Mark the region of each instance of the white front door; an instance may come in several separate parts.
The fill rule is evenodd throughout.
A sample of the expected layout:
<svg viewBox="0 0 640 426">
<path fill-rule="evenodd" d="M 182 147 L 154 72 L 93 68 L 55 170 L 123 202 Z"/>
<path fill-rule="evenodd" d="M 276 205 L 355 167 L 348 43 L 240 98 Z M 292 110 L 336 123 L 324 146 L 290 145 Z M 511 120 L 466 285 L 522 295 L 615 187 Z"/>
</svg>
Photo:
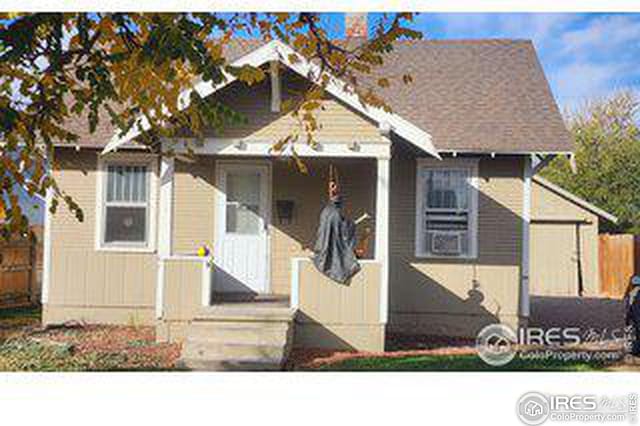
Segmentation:
<svg viewBox="0 0 640 426">
<path fill-rule="evenodd" d="M 224 162 L 218 162 L 217 167 L 217 186 L 219 190 L 217 199 L 216 220 L 216 246 L 213 255 L 215 263 L 214 290 L 221 292 L 240 292 L 265 293 L 269 292 L 268 245 L 268 232 L 270 212 L 270 171 L 268 165 Z"/>
</svg>

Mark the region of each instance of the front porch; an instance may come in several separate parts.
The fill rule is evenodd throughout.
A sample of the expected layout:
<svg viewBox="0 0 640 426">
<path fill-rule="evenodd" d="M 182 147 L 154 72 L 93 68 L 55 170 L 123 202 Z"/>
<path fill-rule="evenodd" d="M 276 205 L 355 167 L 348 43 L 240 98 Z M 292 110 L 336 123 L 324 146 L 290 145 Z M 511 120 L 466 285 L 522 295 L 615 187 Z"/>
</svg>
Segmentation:
<svg viewBox="0 0 640 426">
<path fill-rule="evenodd" d="M 195 164 L 167 158 L 162 160 L 159 230 L 159 249 L 156 315 L 158 339 L 164 341 L 189 341 L 228 327 L 230 322 L 240 331 L 248 331 L 237 324 L 237 318 L 226 319 L 218 314 L 241 310 L 251 319 L 253 330 L 263 328 L 265 309 L 279 309 L 282 318 L 290 314 L 291 332 L 283 333 L 290 340 L 281 344 L 288 349 L 292 345 L 314 348 L 336 348 L 380 351 L 384 349 L 384 331 L 387 315 L 387 276 L 388 168 L 388 158 L 307 158 L 303 160 L 310 170 L 307 175 L 302 174 L 282 158 L 233 158 L 200 154 Z M 264 224 L 267 240 L 267 280 L 261 290 L 229 268 L 228 252 L 219 239 L 229 227 L 223 223 L 230 208 L 221 208 L 218 200 L 226 194 L 218 179 L 222 164 L 262 164 L 269 169 L 268 207 L 265 211 Z M 346 214 L 355 219 L 365 213 L 372 218 L 357 227 L 359 236 L 363 236 L 367 227 L 369 244 L 362 247 L 360 263 L 362 267 L 347 286 L 335 283 L 318 272 L 310 260 L 320 211 L 325 203 L 329 164 L 333 164 L 340 172 Z M 278 211 L 279 200 L 293 204 L 293 212 L 287 217 Z M 195 253 L 200 243 L 214 249 L 209 257 L 198 257 Z M 258 251 L 241 258 L 253 267 Z M 235 277 L 231 282 L 247 285 L 229 286 L 229 276 Z M 230 338 L 228 344 L 233 345 L 234 339 Z"/>
</svg>

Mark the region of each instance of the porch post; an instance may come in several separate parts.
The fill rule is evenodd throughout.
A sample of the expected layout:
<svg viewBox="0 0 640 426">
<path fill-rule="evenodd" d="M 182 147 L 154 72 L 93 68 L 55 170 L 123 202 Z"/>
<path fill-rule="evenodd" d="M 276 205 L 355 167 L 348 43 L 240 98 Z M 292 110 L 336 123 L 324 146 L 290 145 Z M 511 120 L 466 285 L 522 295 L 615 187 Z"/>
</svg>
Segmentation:
<svg viewBox="0 0 640 426">
<path fill-rule="evenodd" d="M 173 196 L 174 162 L 174 157 L 161 156 L 161 161 L 160 178 L 158 232 L 158 268 L 156 288 L 156 318 L 162 318 L 163 313 L 164 291 L 165 259 L 172 255 L 172 230 Z"/>
<path fill-rule="evenodd" d="M 387 157 L 379 157 L 377 161 L 376 209 L 375 226 L 375 260 L 381 264 L 380 289 L 380 307 L 379 317 L 381 323 L 386 324 L 388 319 L 388 292 L 389 276 L 389 232 L 388 228 L 389 224 L 389 199 L 390 177 L 390 159 Z"/>
<path fill-rule="evenodd" d="M 44 224 L 43 260 L 42 284 L 41 295 L 41 304 L 44 306 L 48 304 L 50 287 L 51 285 L 51 269 L 52 253 L 51 255 L 52 241 L 51 233 L 52 219 L 50 211 L 53 198 L 53 190 L 47 187 L 45 199 Z M 50 169 L 48 173 L 52 173 Z"/>
</svg>

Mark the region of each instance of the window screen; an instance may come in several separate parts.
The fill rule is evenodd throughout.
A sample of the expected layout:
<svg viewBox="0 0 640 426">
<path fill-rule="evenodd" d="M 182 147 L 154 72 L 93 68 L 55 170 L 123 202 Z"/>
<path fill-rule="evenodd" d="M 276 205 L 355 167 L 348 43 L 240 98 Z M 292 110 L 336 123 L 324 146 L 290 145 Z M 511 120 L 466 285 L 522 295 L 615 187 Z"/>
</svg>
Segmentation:
<svg viewBox="0 0 640 426">
<path fill-rule="evenodd" d="M 473 212 L 471 210 L 471 199 L 473 188 L 470 182 L 472 170 L 463 168 L 432 168 L 422 167 L 420 171 L 420 186 L 417 190 L 422 191 L 422 205 L 418 207 L 419 228 L 418 237 L 418 252 L 428 255 L 437 256 L 468 256 L 471 252 L 471 221 Z"/>
<path fill-rule="evenodd" d="M 121 243 L 126 243 L 138 245 L 145 245 L 147 241 L 148 203 L 148 180 L 147 167 L 143 165 L 108 165 L 107 170 L 107 176 L 105 200 L 104 228 L 104 243 L 108 244 Z"/>
</svg>

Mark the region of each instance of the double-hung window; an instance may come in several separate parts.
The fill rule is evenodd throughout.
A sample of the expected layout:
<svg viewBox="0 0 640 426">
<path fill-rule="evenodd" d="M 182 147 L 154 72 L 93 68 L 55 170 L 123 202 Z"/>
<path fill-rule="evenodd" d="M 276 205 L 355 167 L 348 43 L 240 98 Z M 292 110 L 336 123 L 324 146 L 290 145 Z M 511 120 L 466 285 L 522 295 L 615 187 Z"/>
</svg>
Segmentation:
<svg viewBox="0 0 640 426">
<path fill-rule="evenodd" d="M 99 207 L 101 220 L 99 226 L 99 247 L 104 249 L 115 248 L 113 249 L 153 250 L 154 219 L 153 204 L 155 200 L 154 193 L 155 160 L 137 160 L 133 155 L 127 160 L 111 160 L 103 161 L 101 165 L 101 203 Z"/>
<path fill-rule="evenodd" d="M 416 203 L 416 232 L 415 251 L 417 257 L 449 257 L 468 258 L 476 256 L 477 238 L 477 164 L 475 160 L 451 159 L 437 164 L 429 160 L 419 161 L 417 170 Z"/>
</svg>

